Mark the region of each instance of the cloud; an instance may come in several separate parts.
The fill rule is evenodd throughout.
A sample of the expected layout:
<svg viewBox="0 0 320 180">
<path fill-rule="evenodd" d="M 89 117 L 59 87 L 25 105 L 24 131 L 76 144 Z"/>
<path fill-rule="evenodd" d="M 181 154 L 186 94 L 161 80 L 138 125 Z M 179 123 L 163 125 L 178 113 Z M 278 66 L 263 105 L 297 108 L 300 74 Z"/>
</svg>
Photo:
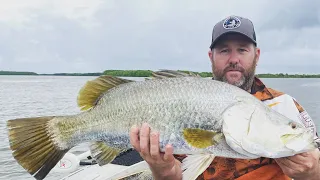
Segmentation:
<svg viewBox="0 0 320 180">
<path fill-rule="evenodd" d="M 2 57 L 1 70 L 18 70 L 50 73 L 55 72 L 100 72 L 106 69 L 185 69 L 197 71 L 210 71 L 211 69 L 207 53 L 210 42 L 212 28 L 216 22 L 230 15 L 238 15 L 247 17 L 253 21 L 257 32 L 258 44 L 261 48 L 261 57 L 257 71 L 263 73 L 270 72 L 315 73 L 320 68 L 320 64 L 317 62 L 320 36 L 320 4 L 317 0 L 303 1 L 277 1 L 273 0 L 263 1 L 246 0 L 241 2 L 232 0 L 220 1 L 205 0 L 197 2 L 189 0 L 179 1 L 159 0 L 155 1 L 93 0 L 89 1 L 81 0 L 74 0 L 68 1 L 30 0 L 27 4 L 23 1 L 13 0 L 0 8 L 0 56 Z"/>
<path fill-rule="evenodd" d="M 30 22 L 37 17 L 38 12 L 46 12 L 50 15 L 57 17 L 61 16 L 70 19 L 78 20 L 79 19 L 85 20 L 86 19 L 91 19 L 94 17 L 94 13 L 98 10 L 103 1 L 99 0 L 93 0 L 89 1 L 83 0 L 70 0 L 66 1 L 62 0 L 30 0 L 26 1 L 20 0 L 2 0 L 2 5 L 0 8 L 0 21 L 8 23 L 6 25 L 22 24 Z"/>
</svg>

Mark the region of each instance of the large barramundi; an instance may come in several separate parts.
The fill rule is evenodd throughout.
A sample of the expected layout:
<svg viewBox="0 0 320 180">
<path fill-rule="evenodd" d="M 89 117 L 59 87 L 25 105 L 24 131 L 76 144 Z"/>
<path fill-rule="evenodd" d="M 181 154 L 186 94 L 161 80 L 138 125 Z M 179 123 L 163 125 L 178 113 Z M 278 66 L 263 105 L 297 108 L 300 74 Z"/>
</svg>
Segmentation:
<svg viewBox="0 0 320 180">
<path fill-rule="evenodd" d="M 271 109 L 249 93 L 235 86 L 221 82 L 175 71 L 164 70 L 152 73 L 154 78 L 143 81 L 136 81 L 104 75 L 86 83 L 79 93 L 78 104 L 82 111 L 78 114 L 63 116 L 54 116 L 23 118 L 8 121 L 9 139 L 14 158 L 18 161 L 18 163 L 37 179 L 43 179 L 64 155 L 71 148 L 83 142 L 92 142 L 91 150 L 99 165 L 103 165 L 109 163 L 122 152 L 132 148 L 129 138 L 130 128 L 134 125 L 141 126 L 144 121 L 148 123 L 152 131 L 158 131 L 160 135 L 160 148 L 163 153 L 166 144 L 171 144 L 174 149 L 174 154 L 185 154 L 189 156 L 183 161 L 183 176 L 193 179 L 206 169 L 215 156 L 249 159 L 261 157 L 276 158 L 290 156 L 317 148 L 316 144 L 313 139 L 313 134 L 301 124 L 286 117 Z"/>
</svg>

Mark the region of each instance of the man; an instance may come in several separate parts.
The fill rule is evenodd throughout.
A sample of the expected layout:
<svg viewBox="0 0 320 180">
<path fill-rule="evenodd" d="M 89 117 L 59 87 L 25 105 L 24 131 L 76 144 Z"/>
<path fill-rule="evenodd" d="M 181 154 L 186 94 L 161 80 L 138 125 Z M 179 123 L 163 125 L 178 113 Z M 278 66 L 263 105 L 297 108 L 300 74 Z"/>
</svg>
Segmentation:
<svg viewBox="0 0 320 180">
<path fill-rule="evenodd" d="M 257 46 L 256 36 L 253 24 L 249 19 L 237 16 L 231 16 L 215 24 L 213 29 L 211 45 L 208 53 L 212 66 L 212 72 L 214 79 L 232 84 L 247 91 L 274 109 L 313 130 L 315 139 L 318 139 L 316 132 L 315 126 L 308 114 L 297 102 L 294 98 L 284 93 L 272 89 L 265 86 L 259 78 L 255 77 L 255 71 L 260 55 L 260 50 Z M 300 154 L 290 157 L 275 159 L 262 158 L 251 160 L 235 159 L 216 157 L 206 171 L 199 176 L 198 179 L 233 179 L 242 180 L 257 179 L 261 180 L 274 179 L 285 180 L 293 178 L 296 180 L 320 180 L 319 150 Z M 131 143 L 149 165 L 155 179 L 181 179 L 181 160 L 186 156 L 172 156 L 173 149 L 170 145 L 166 146 L 165 153 L 159 153 L 159 136 L 156 132 L 151 134 L 148 125 L 144 124 L 141 128 L 133 127 L 130 133 Z"/>
</svg>

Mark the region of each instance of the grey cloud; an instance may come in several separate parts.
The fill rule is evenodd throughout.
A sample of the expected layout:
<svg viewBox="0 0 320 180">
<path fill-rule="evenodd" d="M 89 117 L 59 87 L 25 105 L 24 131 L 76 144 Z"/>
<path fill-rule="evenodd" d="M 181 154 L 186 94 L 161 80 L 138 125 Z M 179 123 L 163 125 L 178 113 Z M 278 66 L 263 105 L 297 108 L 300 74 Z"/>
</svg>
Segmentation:
<svg viewBox="0 0 320 180">
<path fill-rule="evenodd" d="M 266 19 L 263 19 L 263 16 L 261 16 L 263 23 L 258 25 L 256 29 L 259 31 L 278 30 L 284 29 L 289 30 L 293 29 L 300 30 L 306 28 L 319 27 L 320 19 L 320 1 L 316 0 L 309 0 L 305 1 L 301 0 L 292 1 L 288 0 L 284 0 L 282 1 L 278 1 L 274 4 L 270 2 L 270 5 L 264 9 L 266 14 Z"/>
<path fill-rule="evenodd" d="M 25 70 L 39 72 L 100 72 L 106 69 L 185 69 L 199 71 L 210 71 L 211 67 L 207 54 L 210 43 L 212 27 L 216 22 L 225 17 L 233 14 L 248 17 L 254 22 L 257 31 L 258 43 L 262 53 L 257 72 L 299 72 L 304 73 L 319 72 L 320 65 L 317 61 L 320 36 L 319 13 L 319 4 L 316 0 L 304 1 L 259 1 L 249 0 L 238 3 L 231 1 L 220 2 L 207 0 L 195 3 L 191 1 L 185 1 L 181 3 L 169 1 L 155 1 L 149 4 L 142 1 L 137 2 L 129 1 L 116 1 L 110 6 L 107 0 L 104 8 L 96 12 L 94 17 L 100 25 L 90 28 L 84 27 L 80 22 L 62 16 L 58 17 L 44 11 L 33 11 L 33 19 L 21 29 L 14 29 L 4 24 L 0 24 L 0 54 L 2 58 L 1 69 L 8 70 Z M 281 64 L 275 66 L 276 62 Z"/>
</svg>

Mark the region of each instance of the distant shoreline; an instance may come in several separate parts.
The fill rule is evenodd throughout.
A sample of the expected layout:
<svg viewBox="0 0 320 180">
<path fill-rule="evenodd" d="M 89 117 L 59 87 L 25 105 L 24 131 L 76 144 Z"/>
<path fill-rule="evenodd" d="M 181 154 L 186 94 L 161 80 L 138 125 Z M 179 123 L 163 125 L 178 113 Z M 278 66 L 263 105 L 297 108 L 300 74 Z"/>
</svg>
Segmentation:
<svg viewBox="0 0 320 180">
<path fill-rule="evenodd" d="M 40 76 L 92 76 L 109 75 L 127 77 L 150 77 L 153 71 L 149 70 L 107 70 L 103 72 L 89 73 L 59 73 L 45 74 L 41 74 L 33 72 L 26 72 L 20 71 L 22 72 L 16 71 L 0 71 L 0 75 L 19 75 Z M 320 78 L 320 74 L 291 74 L 277 73 L 273 74 L 269 73 L 271 74 L 257 74 L 257 77 L 262 78 Z M 212 73 L 210 72 L 191 72 L 193 73 L 198 74 L 203 77 L 212 77 Z M 190 71 L 181 70 L 179 71 L 186 72 L 190 72 Z"/>
</svg>

